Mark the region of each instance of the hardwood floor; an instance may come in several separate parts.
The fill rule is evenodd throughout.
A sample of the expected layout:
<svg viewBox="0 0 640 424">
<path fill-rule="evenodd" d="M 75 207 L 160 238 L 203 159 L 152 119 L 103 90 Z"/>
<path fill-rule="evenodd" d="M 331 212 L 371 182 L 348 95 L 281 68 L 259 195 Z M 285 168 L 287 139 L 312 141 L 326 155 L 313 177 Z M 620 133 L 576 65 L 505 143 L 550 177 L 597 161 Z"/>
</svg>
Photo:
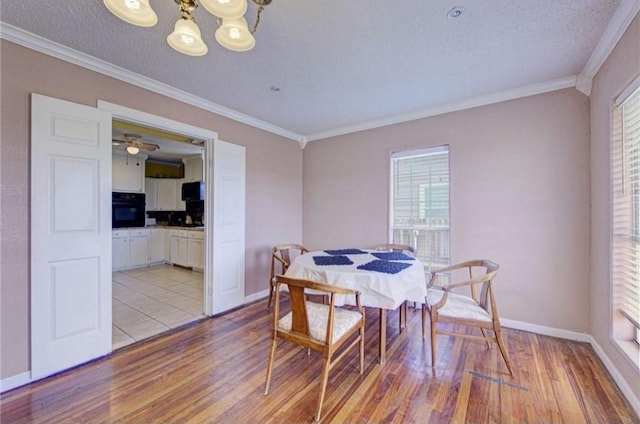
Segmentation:
<svg viewBox="0 0 640 424">
<path fill-rule="evenodd" d="M 47 379 L 3 394 L 0 398 L 0 422 L 6 423 L 56 422 L 77 423 L 109 422 L 118 423 L 277 423 L 312 422 L 318 394 L 321 357 L 284 341 L 278 346 L 269 396 L 263 394 L 268 357 L 270 316 L 264 300 L 223 316 L 205 320 L 180 330 L 124 348 L 107 357 Z M 349 355 L 331 371 L 322 416 L 322 422 L 371 423 L 377 422 L 442 423 L 456 422 L 492 423 L 636 423 L 640 422 L 589 345 L 504 328 L 505 340 L 514 369 L 514 377 L 509 376 L 497 348 L 479 342 L 443 336 L 438 339 L 437 375 L 432 378 L 428 341 L 421 338 L 420 311 L 409 310 L 408 330 L 398 334 L 397 311 L 388 313 L 387 362 L 383 367 L 377 363 L 378 310 L 368 309 L 367 314 L 365 373 L 359 375 L 357 352 Z"/>
</svg>

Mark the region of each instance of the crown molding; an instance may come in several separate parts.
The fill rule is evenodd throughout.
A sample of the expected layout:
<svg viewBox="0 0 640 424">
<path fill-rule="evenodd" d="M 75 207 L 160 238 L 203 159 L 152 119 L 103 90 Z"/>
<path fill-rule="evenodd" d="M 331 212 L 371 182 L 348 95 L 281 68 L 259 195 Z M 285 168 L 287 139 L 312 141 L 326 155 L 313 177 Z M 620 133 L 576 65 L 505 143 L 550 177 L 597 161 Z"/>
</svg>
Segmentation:
<svg viewBox="0 0 640 424">
<path fill-rule="evenodd" d="M 225 117 L 301 143 L 304 136 L 290 131 L 199 97 L 147 77 L 141 75 L 57 43 L 4 22 L 0 22 L 0 38 L 87 69 L 171 98 Z"/>
<path fill-rule="evenodd" d="M 525 86 L 518 88 L 499 92 L 467 99 L 457 102 L 447 104 L 408 114 L 394 116 L 375 121 L 371 121 L 351 126 L 347 126 L 313 134 L 306 137 L 307 141 L 313 141 L 375 128 L 426 118 L 476 107 L 488 105 L 505 101 L 572 87 L 576 87 L 577 76 L 574 75 L 558 79 Z"/>
<path fill-rule="evenodd" d="M 593 78 L 599 70 L 633 20 L 640 10 L 640 0 L 622 0 L 619 6 L 616 10 L 595 48 L 580 74 L 586 77 Z"/>
</svg>

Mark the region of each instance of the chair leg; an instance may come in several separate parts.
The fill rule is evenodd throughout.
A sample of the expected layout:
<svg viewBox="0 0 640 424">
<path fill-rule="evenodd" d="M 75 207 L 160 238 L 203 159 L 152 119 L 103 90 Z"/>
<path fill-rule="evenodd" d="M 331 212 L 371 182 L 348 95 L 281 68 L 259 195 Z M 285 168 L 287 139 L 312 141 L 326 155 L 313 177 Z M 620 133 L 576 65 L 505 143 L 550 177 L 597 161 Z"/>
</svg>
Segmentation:
<svg viewBox="0 0 640 424">
<path fill-rule="evenodd" d="M 364 330 L 365 330 L 364 325 L 364 323 L 360 329 L 360 341 L 359 345 L 360 365 L 360 374 L 363 374 L 364 368 L 364 349 L 365 345 Z"/>
<path fill-rule="evenodd" d="M 485 339 L 488 339 L 487 334 L 485 329 L 481 327 L 479 327 L 482 334 Z M 491 346 L 491 342 L 488 340 L 486 340 L 486 342 L 489 349 Z"/>
<path fill-rule="evenodd" d="M 272 283 L 270 283 L 270 290 L 268 304 L 268 309 L 270 309 L 273 295 L 274 293 L 274 287 Z"/>
<path fill-rule="evenodd" d="M 513 376 L 513 373 L 511 365 L 507 354 L 506 347 L 502 338 L 500 327 L 496 329 L 494 329 L 496 340 L 500 350 L 502 356 L 505 363 L 510 374 L 511 375 Z"/>
<path fill-rule="evenodd" d="M 267 371 L 266 380 L 265 395 L 267 395 L 269 390 L 270 380 L 272 372 L 273 363 L 274 361 L 277 344 L 275 337 L 272 341 L 272 343 L 271 350 L 269 360 Z"/>
<path fill-rule="evenodd" d="M 436 356 L 436 324 L 435 320 L 432 316 L 431 319 L 431 348 L 432 370 L 432 376 L 436 377 L 435 376 Z"/>
<path fill-rule="evenodd" d="M 318 422 L 320 421 L 322 407 L 328 379 L 328 375 L 329 371 L 330 361 L 328 357 L 325 357 L 323 361 L 323 366 L 322 371 L 320 392 L 318 401 L 318 405 L 317 412 L 315 417 L 315 421 Z"/>
<path fill-rule="evenodd" d="M 426 336 L 426 319 L 427 309 L 426 304 L 423 304 L 422 307 L 422 338 L 424 339 Z"/>
</svg>

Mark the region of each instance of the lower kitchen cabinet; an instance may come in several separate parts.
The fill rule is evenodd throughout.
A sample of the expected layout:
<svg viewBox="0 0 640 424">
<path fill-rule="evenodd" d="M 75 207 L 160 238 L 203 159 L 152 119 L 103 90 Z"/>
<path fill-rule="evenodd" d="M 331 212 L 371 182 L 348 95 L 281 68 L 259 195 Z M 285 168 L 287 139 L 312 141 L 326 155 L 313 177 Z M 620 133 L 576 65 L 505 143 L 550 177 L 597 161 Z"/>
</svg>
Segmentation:
<svg viewBox="0 0 640 424">
<path fill-rule="evenodd" d="M 204 230 L 194 230 L 155 228 L 132 228 L 130 229 L 113 229 L 112 234 L 112 270 L 116 271 L 166 263 L 189 267 L 199 271 L 204 270 Z"/>
<path fill-rule="evenodd" d="M 149 260 L 150 264 L 160 264 L 165 262 L 169 259 L 168 236 L 169 230 L 162 228 L 150 228 L 150 258 Z"/>
<path fill-rule="evenodd" d="M 204 270 L 204 232 L 200 232 L 190 231 L 188 235 L 187 242 L 187 265 L 193 269 Z"/>
<path fill-rule="evenodd" d="M 112 269 L 116 270 L 139 267 L 148 265 L 149 261 L 149 247 L 150 233 L 149 229 L 143 228 L 137 228 L 133 229 L 112 230 Z"/>
<path fill-rule="evenodd" d="M 204 270 L 204 231 L 184 230 L 170 230 L 169 240 L 170 238 L 170 262 L 176 265 L 190 267 L 196 270 Z"/>
<path fill-rule="evenodd" d="M 187 241 L 187 235 L 188 231 L 184 230 L 170 230 L 170 262 L 174 264 L 184 266 L 188 266 L 187 261 L 187 250 L 188 246 Z"/>
</svg>

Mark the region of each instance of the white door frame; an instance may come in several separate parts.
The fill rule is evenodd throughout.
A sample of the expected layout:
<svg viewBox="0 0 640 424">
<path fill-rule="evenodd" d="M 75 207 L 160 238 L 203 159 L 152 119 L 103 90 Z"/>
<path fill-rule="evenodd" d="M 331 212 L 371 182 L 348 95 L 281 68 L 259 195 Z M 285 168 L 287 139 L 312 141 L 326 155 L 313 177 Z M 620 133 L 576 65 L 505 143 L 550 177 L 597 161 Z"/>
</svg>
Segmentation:
<svg viewBox="0 0 640 424">
<path fill-rule="evenodd" d="M 113 119 L 124 121 L 150 127 L 191 137 L 205 140 L 205 179 L 206 183 L 205 210 L 205 230 L 204 297 L 204 313 L 209 316 L 213 315 L 213 304 L 212 300 L 213 294 L 213 249 L 213 208 L 214 204 L 212 159 L 214 142 L 219 137 L 216 132 L 137 110 L 104 101 L 98 99 L 97 108 L 111 112 Z"/>
</svg>

